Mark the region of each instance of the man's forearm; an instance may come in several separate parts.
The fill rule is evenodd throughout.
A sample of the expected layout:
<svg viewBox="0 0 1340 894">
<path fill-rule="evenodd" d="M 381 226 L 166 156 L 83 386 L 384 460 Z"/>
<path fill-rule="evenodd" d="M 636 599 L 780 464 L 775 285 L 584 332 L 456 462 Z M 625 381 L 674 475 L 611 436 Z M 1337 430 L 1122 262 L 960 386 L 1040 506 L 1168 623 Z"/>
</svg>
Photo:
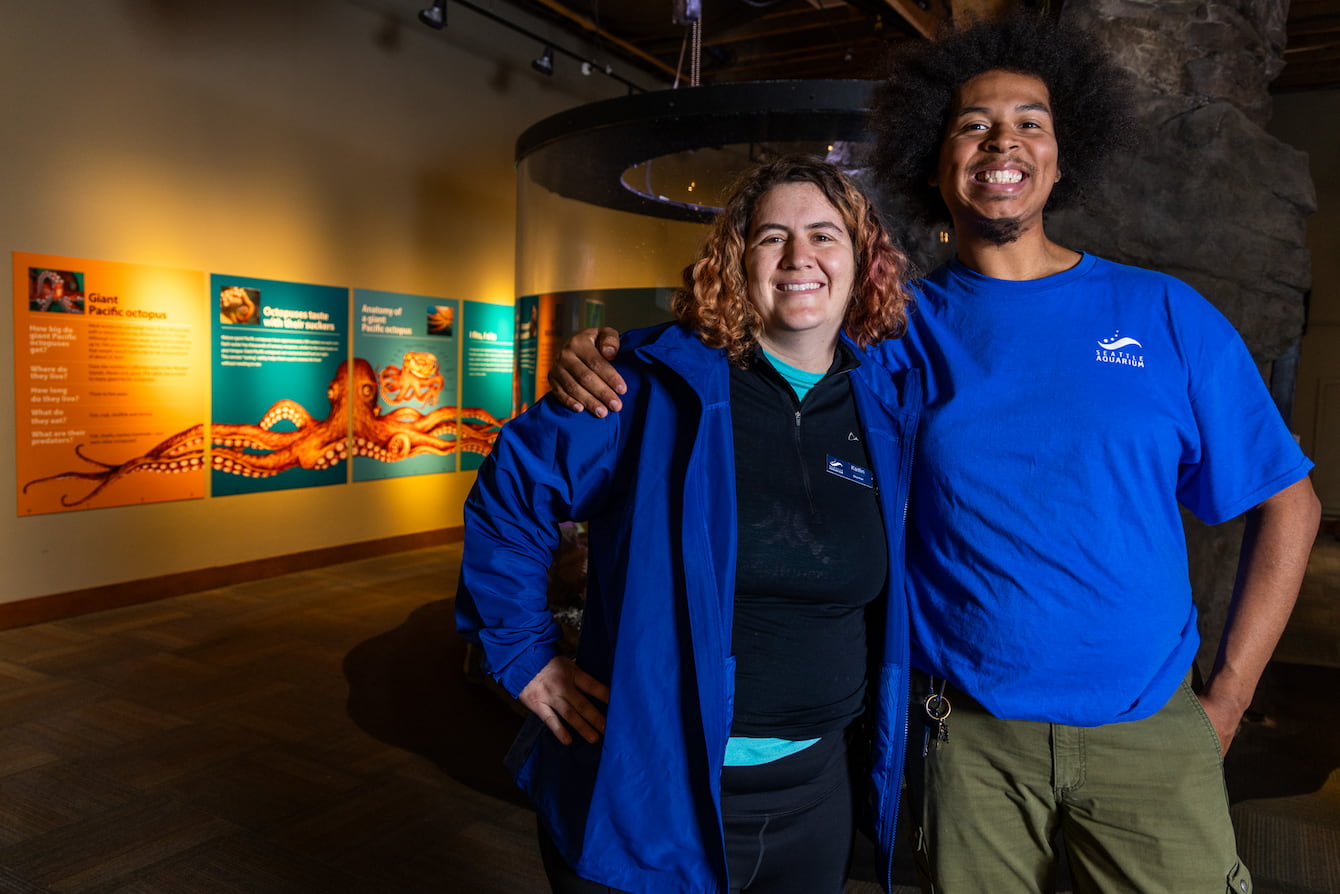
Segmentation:
<svg viewBox="0 0 1340 894">
<path fill-rule="evenodd" d="M 1283 632 L 1295 602 L 1304 575 L 1320 516 L 1320 507 L 1309 480 L 1305 478 L 1269 498 L 1249 514 L 1243 540 L 1234 592 L 1216 661 L 1200 697 L 1226 749 Z"/>
</svg>

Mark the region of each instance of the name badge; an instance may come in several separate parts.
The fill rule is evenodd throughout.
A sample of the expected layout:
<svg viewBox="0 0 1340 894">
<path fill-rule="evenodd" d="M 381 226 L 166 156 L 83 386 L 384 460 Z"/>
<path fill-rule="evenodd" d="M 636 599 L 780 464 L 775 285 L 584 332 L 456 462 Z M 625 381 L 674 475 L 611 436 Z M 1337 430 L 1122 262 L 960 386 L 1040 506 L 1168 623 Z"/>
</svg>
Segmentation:
<svg viewBox="0 0 1340 894">
<path fill-rule="evenodd" d="M 854 464 L 828 455 L 826 466 L 827 471 L 844 479 L 872 489 L 875 485 L 873 471 Z"/>
</svg>

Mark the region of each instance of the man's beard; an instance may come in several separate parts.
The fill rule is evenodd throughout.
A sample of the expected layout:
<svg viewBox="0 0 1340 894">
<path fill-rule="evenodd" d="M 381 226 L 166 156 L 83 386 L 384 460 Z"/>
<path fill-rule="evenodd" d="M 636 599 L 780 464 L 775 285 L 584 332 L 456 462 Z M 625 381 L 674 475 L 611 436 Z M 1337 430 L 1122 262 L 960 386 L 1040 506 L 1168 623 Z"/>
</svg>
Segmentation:
<svg viewBox="0 0 1340 894">
<path fill-rule="evenodd" d="M 1020 219 L 1016 217 L 996 219 L 979 219 L 974 222 L 974 228 L 979 236 L 991 244 L 997 246 L 1002 246 L 1018 240 L 1022 232 L 1023 227 Z"/>
</svg>

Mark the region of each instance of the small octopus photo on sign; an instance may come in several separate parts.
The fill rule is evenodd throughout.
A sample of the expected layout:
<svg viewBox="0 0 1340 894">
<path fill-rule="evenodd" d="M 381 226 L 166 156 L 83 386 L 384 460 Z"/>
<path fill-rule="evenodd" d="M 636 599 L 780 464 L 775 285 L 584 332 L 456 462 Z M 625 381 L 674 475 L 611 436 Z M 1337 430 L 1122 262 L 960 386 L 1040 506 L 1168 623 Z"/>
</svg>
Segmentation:
<svg viewBox="0 0 1340 894">
<path fill-rule="evenodd" d="M 235 286 L 221 288 L 219 296 L 220 322 L 225 324 L 244 325 L 258 325 L 260 319 L 261 293 L 258 289 Z"/>
<path fill-rule="evenodd" d="M 454 308 L 448 305 L 440 305 L 427 307 L 427 331 L 429 335 L 446 336 L 451 336 L 453 331 Z"/>
<path fill-rule="evenodd" d="M 82 281 L 82 273 L 29 267 L 30 293 L 29 309 L 35 311 L 83 314 L 85 309 Z"/>
</svg>

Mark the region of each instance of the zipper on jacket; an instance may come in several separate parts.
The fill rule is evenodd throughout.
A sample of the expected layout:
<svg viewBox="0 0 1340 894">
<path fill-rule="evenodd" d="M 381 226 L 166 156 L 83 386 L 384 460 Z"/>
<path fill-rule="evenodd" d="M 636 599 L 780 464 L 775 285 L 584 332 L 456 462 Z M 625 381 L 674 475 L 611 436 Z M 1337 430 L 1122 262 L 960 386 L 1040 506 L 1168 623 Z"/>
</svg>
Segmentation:
<svg viewBox="0 0 1340 894">
<path fill-rule="evenodd" d="M 911 633 L 910 621 L 904 632 L 905 649 L 908 657 L 906 686 L 907 698 L 904 715 L 904 728 L 903 732 L 904 750 L 900 776 L 905 776 L 907 767 L 906 754 L 907 743 L 911 740 L 912 718 L 914 700 L 910 645 Z M 911 476 L 915 447 L 919 426 L 914 426 L 911 436 L 908 440 L 902 464 L 902 477 L 907 490 L 903 495 L 903 513 L 902 536 L 904 548 L 904 564 L 905 568 L 908 534 L 907 520 L 910 506 Z M 880 842 L 886 854 L 885 892 L 892 891 L 893 848 L 895 843 L 897 826 L 897 800 L 894 800 L 895 819 L 887 842 Z M 914 809 L 914 815 L 924 811 Z M 900 797 L 901 791 L 895 796 Z M 921 785 L 924 789 L 924 779 Z"/>
<path fill-rule="evenodd" d="M 796 457 L 807 499 L 811 513 L 816 512 L 815 501 L 809 469 L 805 459 L 802 423 L 802 412 L 798 407 L 794 413 L 795 424 L 793 442 Z"/>
<path fill-rule="evenodd" d="M 904 543 L 906 549 L 907 523 L 909 512 L 911 484 L 910 476 L 918 431 L 915 427 L 907 447 L 907 459 L 905 463 L 903 472 L 907 483 L 907 491 L 904 495 L 902 516 Z"/>
</svg>

